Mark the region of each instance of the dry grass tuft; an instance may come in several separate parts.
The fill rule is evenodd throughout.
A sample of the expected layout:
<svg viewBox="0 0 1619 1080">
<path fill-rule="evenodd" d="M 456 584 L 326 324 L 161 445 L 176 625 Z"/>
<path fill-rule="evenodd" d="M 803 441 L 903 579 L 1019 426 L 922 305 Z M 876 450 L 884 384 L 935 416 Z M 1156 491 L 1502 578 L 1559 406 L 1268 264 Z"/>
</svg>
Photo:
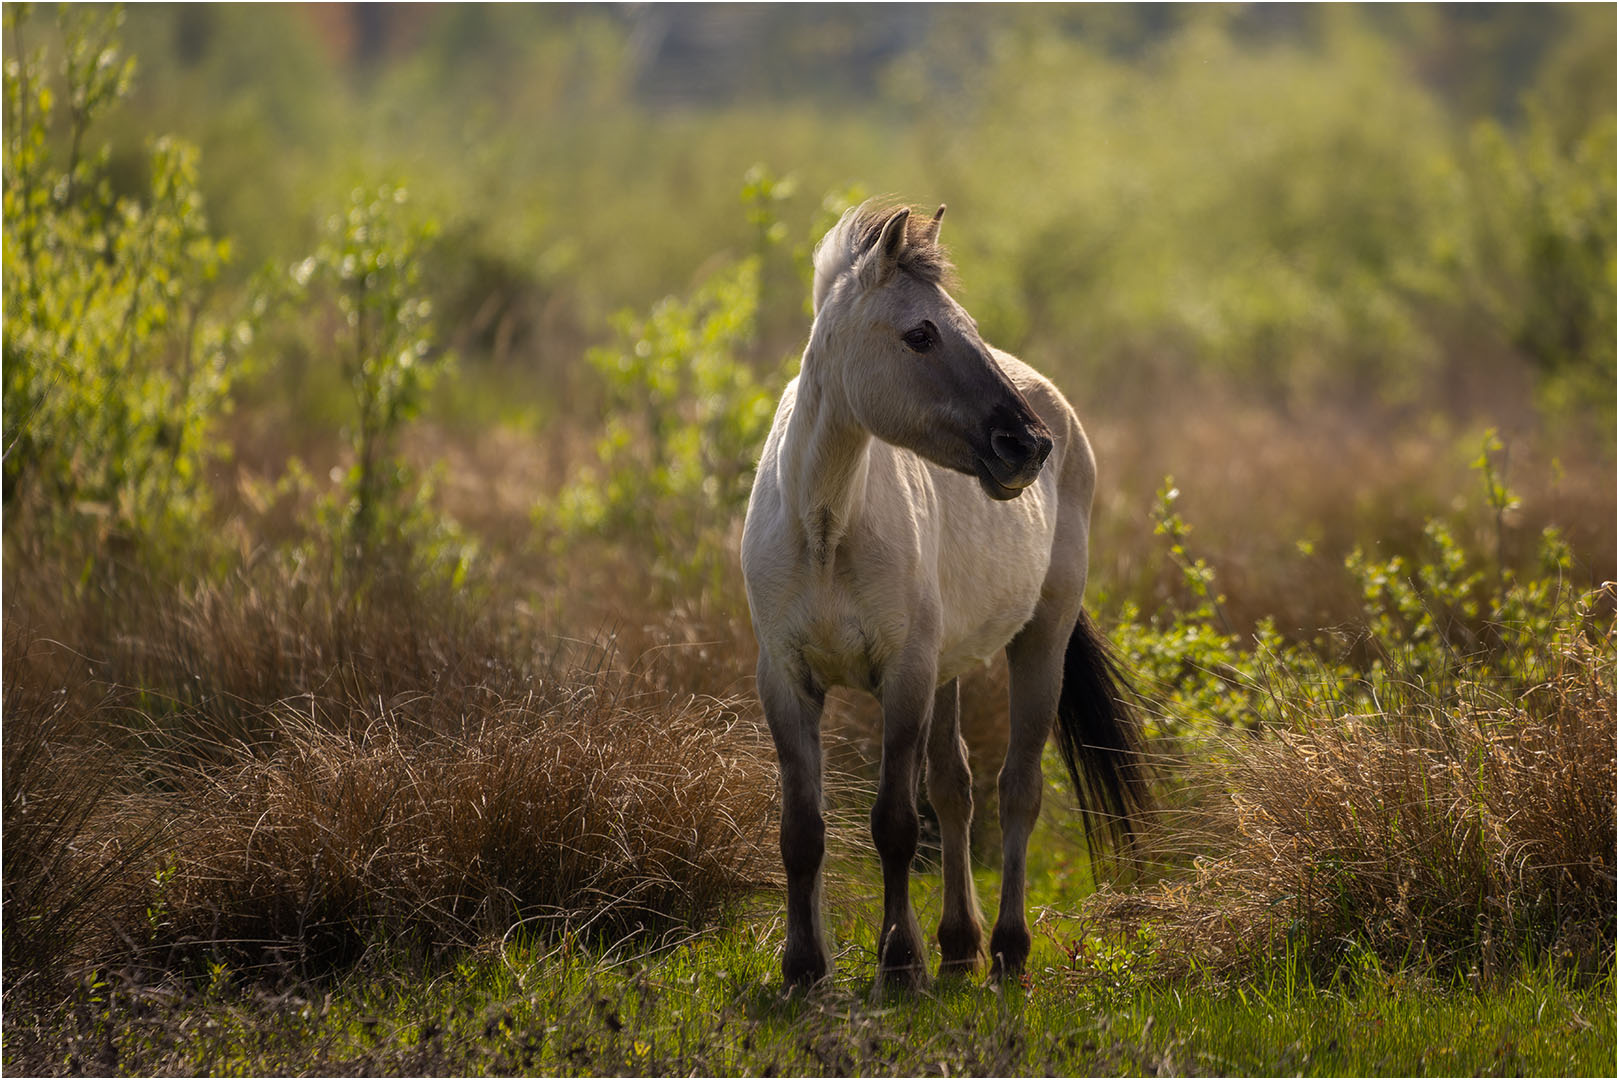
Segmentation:
<svg viewBox="0 0 1619 1080">
<path fill-rule="evenodd" d="M 3 925 L 6 994 L 8 1002 L 31 991 L 85 942 L 107 943 L 114 937 L 112 911 L 129 909 L 132 891 L 137 891 L 161 833 L 155 829 L 131 830 L 124 836 L 112 835 L 103 827 L 113 761 L 103 749 L 85 743 L 80 728 L 119 707 L 118 696 L 104 691 L 88 715 L 76 707 L 78 696 L 64 687 L 45 689 L 17 676 L 29 645 L 8 626 L 5 643 L 3 786 Z"/>
<path fill-rule="evenodd" d="M 773 877 L 776 859 L 767 838 L 776 791 L 773 755 L 749 711 L 733 700 L 686 694 L 659 683 L 670 664 L 625 665 L 609 644 L 559 642 L 528 628 L 517 613 L 430 595 L 375 595 L 351 604 L 268 573 L 221 586 L 165 592 L 153 586 L 52 607 L 22 590 L 7 598 L 5 737 L 7 974 L 106 963 L 182 965 L 204 958 L 307 971 L 346 961 L 385 936 L 430 948 L 496 937 L 516 926 L 618 935 L 702 923 Z"/>
<path fill-rule="evenodd" d="M 1156 923 L 1167 963 L 1230 971 L 1265 953 L 1300 947 L 1314 964 L 1327 969 L 1367 949 L 1388 964 L 1426 963 L 1483 978 L 1544 957 L 1587 972 L 1612 967 L 1614 953 L 1616 802 L 1613 636 L 1599 644 L 1577 637 L 1566 643 L 1559 670 L 1516 700 L 1407 704 L 1397 712 L 1306 721 L 1283 733 L 1230 746 L 1217 781 L 1225 797 L 1195 835 L 1184 833 L 1168 842 L 1220 854 L 1198 860 L 1192 877 L 1129 896 L 1103 892 L 1091 905 L 1103 918 Z"/>
<path fill-rule="evenodd" d="M 556 701 L 510 700 L 480 712 L 459 732 L 433 735 L 377 714 L 367 726 L 342 728 L 291 714 L 280 715 L 281 747 L 222 770 L 199 771 L 173 801 L 190 821 L 170 879 L 161 891 L 162 917 L 152 944 L 160 952 L 221 951 L 251 960 L 292 960 L 300 970 L 352 959 L 371 940 L 386 937 L 432 946 L 475 942 L 521 925 L 620 934 L 702 923 L 769 879 L 774 862 L 763 840 L 776 785 L 766 757 L 728 703 L 704 699 L 620 701 L 605 685 L 586 682 Z"/>
</svg>

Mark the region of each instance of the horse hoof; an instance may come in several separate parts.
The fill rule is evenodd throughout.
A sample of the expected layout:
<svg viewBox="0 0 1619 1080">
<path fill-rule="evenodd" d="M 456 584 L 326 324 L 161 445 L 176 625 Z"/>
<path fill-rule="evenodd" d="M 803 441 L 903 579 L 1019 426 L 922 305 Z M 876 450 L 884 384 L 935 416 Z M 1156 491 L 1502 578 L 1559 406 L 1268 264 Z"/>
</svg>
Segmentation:
<svg viewBox="0 0 1619 1080">
<path fill-rule="evenodd" d="M 1026 929 L 1004 930 L 998 928 L 992 936 L 990 949 L 992 958 L 991 977 L 998 982 L 1016 980 L 1023 972 L 1031 945 L 1031 939 Z"/>
<path fill-rule="evenodd" d="M 937 936 L 941 957 L 938 974 L 941 978 L 977 975 L 983 958 L 983 933 L 981 927 L 975 923 L 953 925 L 941 923 Z"/>
<path fill-rule="evenodd" d="M 797 988 L 808 989 L 828 979 L 831 972 L 829 959 L 823 955 L 812 955 L 803 957 L 785 958 L 783 962 L 783 974 L 786 987 L 790 990 Z"/>
<path fill-rule="evenodd" d="M 931 984 L 925 968 L 918 964 L 901 967 L 879 968 L 873 987 L 873 998 L 878 999 L 891 995 L 899 995 L 920 993 L 926 991 Z"/>
<path fill-rule="evenodd" d="M 980 957 L 975 954 L 966 958 L 950 960 L 941 959 L 938 972 L 938 980 L 943 981 L 957 981 L 974 978 L 980 970 Z"/>
</svg>

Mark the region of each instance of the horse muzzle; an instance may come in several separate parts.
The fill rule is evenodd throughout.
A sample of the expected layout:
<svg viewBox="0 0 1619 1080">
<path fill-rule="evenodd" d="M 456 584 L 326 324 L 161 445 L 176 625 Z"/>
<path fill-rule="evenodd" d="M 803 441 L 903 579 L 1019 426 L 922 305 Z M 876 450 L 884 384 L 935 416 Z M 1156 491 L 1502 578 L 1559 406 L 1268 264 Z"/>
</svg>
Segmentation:
<svg viewBox="0 0 1619 1080">
<path fill-rule="evenodd" d="M 1003 501 L 1013 499 L 1036 480 L 1054 445 L 1052 437 L 1043 423 L 1037 419 L 1031 424 L 1012 424 L 995 426 L 989 431 L 988 452 L 976 455 L 975 461 L 977 477 L 983 490 L 992 498 Z"/>
</svg>

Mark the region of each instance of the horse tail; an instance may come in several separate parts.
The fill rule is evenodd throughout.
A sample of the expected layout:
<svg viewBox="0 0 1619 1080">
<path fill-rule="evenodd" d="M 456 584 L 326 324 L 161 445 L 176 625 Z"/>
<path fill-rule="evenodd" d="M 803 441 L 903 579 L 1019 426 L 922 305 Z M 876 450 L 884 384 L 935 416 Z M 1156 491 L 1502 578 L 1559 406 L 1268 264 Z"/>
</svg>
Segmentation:
<svg viewBox="0 0 1619 1080">
<path fill-rule="evenodd" d="M 1143 743 L 1142 721 L 1127 697 L 1135 693 L 1105 638 L 1083 610 L 1067 644 L 1056 728 L 1058 746 L 1077 795 L 1086 836 L 1093 853 L 1109 846 L 1119 849 L 1133 840 L 1150 805 L 1150 779 Z"/>
</svg>

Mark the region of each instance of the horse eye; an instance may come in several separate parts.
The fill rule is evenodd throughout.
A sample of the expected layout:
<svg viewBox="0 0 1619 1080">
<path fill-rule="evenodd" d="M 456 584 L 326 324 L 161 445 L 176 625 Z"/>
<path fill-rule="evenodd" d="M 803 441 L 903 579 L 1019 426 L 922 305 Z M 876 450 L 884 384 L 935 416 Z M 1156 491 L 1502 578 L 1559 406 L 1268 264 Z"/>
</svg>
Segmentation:
<svg viewBox="0 0 1619 1080">
<path fill-rule="evenodd" d="M 933 338 L 925 327 L 917 327 L 904 334 L 902 339 L 909 348 L 918 353 L 926 352 L 933 346 Z"/>
</svg>

